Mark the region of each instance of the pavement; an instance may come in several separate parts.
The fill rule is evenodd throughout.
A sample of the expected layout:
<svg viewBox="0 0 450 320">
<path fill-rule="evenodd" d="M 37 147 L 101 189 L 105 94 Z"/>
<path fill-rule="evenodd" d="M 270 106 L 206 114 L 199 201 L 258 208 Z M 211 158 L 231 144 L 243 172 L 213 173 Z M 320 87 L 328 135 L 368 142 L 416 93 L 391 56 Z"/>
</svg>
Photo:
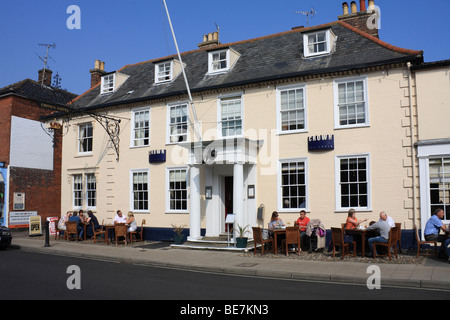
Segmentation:
<svg viewBox="0 0 450 320">
<path fill-rule="evenodd" d="M 445 260 L 438 260 L 434 258 L 426 258 L 419 264 L 410 264 L 366 263 L 342 260 L 324 261 L 316 261 L 304 260 L 282 256 L 266 255 L 220 251 L 200 250 L 190 250 L 170 247 L 167 243 L 139 243 L 132 246 L 118 245 L 93 244 L 90 240 L 77 242 L 71 241 L 56 240 L 50 236 L 49 247 L 45 247 L 45 237 L 35 238 L 30 238 L 26 232 L 13 232 L 12 249 L 18 249 L 26 251 L 59 255 L 149 266 L 225 274 L 300 280 L 367 285 L 368 280 L 373 274 L 369 267 L 375 265 L 380 268 L 380 286 L 391 286 L 450 290 L 450 264 Z"/>
</svg>

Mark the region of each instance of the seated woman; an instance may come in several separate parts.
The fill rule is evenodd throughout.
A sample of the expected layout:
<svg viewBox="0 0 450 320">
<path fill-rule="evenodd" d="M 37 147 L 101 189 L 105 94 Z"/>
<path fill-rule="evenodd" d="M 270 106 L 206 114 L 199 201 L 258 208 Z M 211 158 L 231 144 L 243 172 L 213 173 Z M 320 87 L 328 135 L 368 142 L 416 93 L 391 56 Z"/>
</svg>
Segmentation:
<svg viewBox="0 0 450 320">
<path fill-rule="evenodd" d="M 86 223 L 88 223 L 86 232 L 88 237 L 90 238 L 91 237 L 94 235 L 94 230 L 100 229 L 101 227 L 99 224 L 97 217 L 95 216 L 91 210 L 89 210 L 87 214 L 88 214 L 88 217 L 86 219 Z M 92 226 L 91 221 L 94 225 L 94 229 L 92 229 Z"/>
<path fill-rule="evenodd" d="M 345 228 L 347 230 L 357 229 L 361 223 L 365 222 L 368 220 L 367 218 L 363 220 L 359 221 L 358 220 L 356 216 L 356 213 L 354 209 L 350 209 L 348 212 L 348 216 L 346 221 Z M 361 241 L 361 237 L 358 235 L 350 235 L 345 232 L 344 233 L 344 242 L 348 242 L 350 243 L 354 241 L 356 241 L 358 250 L 360 250 L 362 242 Z"/>
<path fill-rule="evenodd" d="M 137 230 L 137 225 L 136 221 L 134 217 L 134 215 L 131 211 L 129 212 L 128 212 L 126 224 L 129 225 L 127 232 L 133 232 Z"/>
<path fill-rule="evenodd" d="M 271 220 L 268 225 L 268 229 L 271 230 L 278 229 L 284 227 L 285 225 L 281 219 L 280 219 L 278 214 L 275 210 L 272 214 Z"/>
</svg>

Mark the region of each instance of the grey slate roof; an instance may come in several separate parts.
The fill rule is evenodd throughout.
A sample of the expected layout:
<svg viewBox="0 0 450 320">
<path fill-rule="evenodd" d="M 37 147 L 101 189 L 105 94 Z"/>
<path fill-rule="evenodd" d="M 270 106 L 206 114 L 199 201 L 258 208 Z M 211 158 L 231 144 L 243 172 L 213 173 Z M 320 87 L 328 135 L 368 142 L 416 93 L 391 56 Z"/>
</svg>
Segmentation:
<svg viewBox="0 0 450 320">
<path fill-rule="evenodd" d="M 77 95 L 60 89 L 52 88 L 54 87 L 43 86 L 38 82 L 31 79 L 26 79 L 2 88 L 0 88 L 0 97 L 5 95 L 12 94 L 16 95 L 39 102 L 51 104 L 59 104 L 64 105 L 71 101 L 77 97 Z"/>
<path fill-rule="evenodd" d="M 230 87 L 264 81 L 350 70 L 394 63 L 410 61 L 419 63 L 423 61 L 423 52 L 397 48 L 352 27 L 344 22 L 337 21 L 332 23 L 315 27 L 295 30 L 255 39 L 222 45 L 212 48 L 195 50 L 181 54 L 192 93 L 206 90 Z M 165 59 L 158 59 L 126 66 L 118 71 L 129 76 L 126 82 L 113 93 L 100 95 L 100 85 L 92 88 L 81 96 L 74 102 L 73 107 L 91 109 L 172 96 L 187 93 L 182 73 L 170 83 L 154 84 L 154 70 L 156 61 L 161 61 Z M 303 58 L 303 33 L 329 27 L 337 37 L 336 50 L 331 54 L 309 58 Z M 241 55 L 231 70 L 223 74 L 212 75 L 208 74 L 208 51 L 231 47 Z M 167 58 L 177 58 L 175 55 Z"/>
</svg>

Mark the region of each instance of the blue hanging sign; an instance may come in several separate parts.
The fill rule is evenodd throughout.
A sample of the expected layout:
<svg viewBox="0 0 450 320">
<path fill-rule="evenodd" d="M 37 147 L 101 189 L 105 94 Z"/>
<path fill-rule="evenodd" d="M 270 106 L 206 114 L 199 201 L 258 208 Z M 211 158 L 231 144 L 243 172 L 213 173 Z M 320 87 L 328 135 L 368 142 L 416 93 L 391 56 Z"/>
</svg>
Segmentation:
<svg viewBox="0 0 450 320">
<path fill-rule="evenodd" d="M 314 136 L 308 137 L 308 150 L 311 151 L 330 150 L 334 150 L 334 135 L 318 135 Z"/>
<path fill-rule="evenodd" d="M 166 162 L 166 150 L 153 150 L 149 152 L 149 162 L 152 163 L 159 163 Z"/>
</svg>

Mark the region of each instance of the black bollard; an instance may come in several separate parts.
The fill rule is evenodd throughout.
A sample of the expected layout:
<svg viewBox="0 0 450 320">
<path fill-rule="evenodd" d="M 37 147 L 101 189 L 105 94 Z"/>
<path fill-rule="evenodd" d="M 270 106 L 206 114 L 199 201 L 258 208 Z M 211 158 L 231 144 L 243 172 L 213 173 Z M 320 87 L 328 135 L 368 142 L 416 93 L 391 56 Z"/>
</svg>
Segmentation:
<svg viewBox="0 0 450 320">
<path fill-rule="evenodd" d="M 49 221 L 47 221 L 49 220 L 45 221 L 45 243 L 44 247 L 50 247 L 49 240 Z"/>
</svg>

